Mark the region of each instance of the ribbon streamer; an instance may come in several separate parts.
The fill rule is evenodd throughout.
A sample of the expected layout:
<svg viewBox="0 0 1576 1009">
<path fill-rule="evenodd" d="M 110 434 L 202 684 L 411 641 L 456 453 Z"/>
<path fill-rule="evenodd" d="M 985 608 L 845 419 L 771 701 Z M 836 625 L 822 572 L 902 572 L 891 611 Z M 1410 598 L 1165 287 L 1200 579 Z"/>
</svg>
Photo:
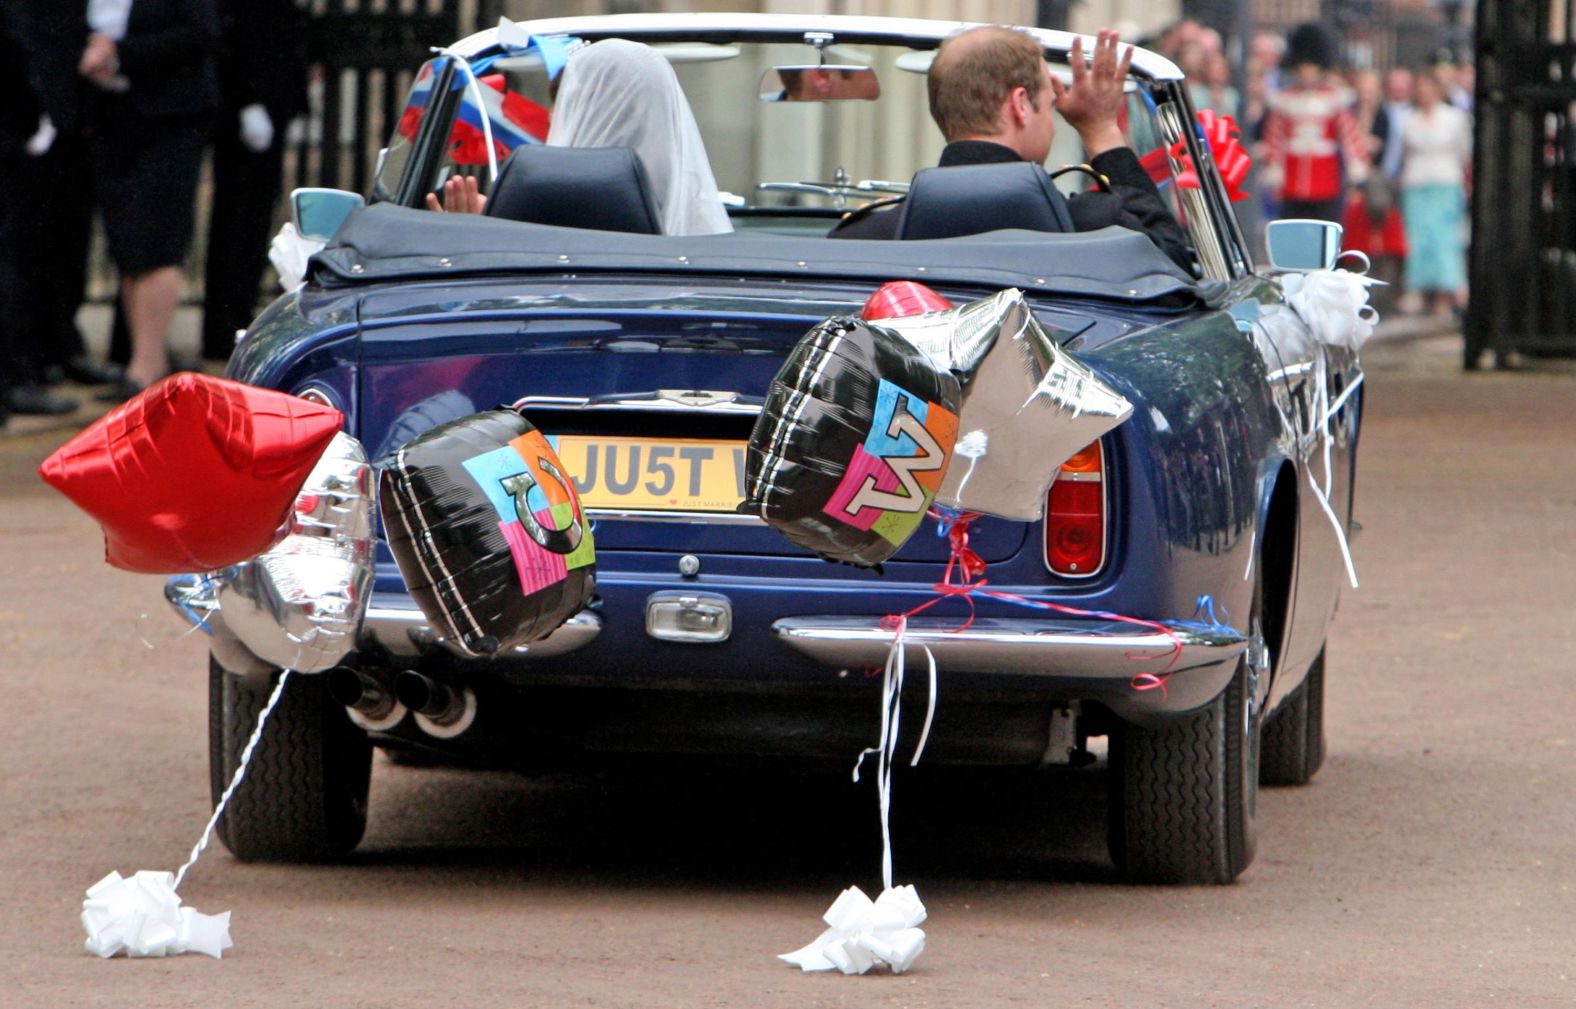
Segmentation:
<svg viewBox="0 0 1576 1009">
<path fill-rule="evenodd" d="M 240 756 L 239 765 L 188 859 L 176 873 L 142 870 L 128 880 L 114 870 L 86 891 L 81 918 L 87 934 L 85 950 L 105 959 L 122 954 L 132 957 L 159 957 L 197 951 L 218 958 L 233 945 L 229 933 L 230 911 L 211 916 L 182 905 L 177 891 L 185 875 L 208 846 L 214 828 L 246 772 L 267 720 L 279 701 L 292 671 L 283 670 Z"/>
<path fill-rule="evenodd" d="M 1333 438 L 1330 431 L 1330 421 L 1348 397 L 1362 382 L 1361 375 L 1345 390 L 1333 406 L 1329 399 L 1329 384 L 1325 374 L 1327 367 L 1324 357 L 1319 355 L 1314 384 L 1316 392 L 1314 410 L 1320 418 L 1320 431 L 1322 439 L 1322 459 L 1324 470 L 1324 486 L 1320 486 L 1310 465 L 1308 472 L 1308 478 L 1311 489 L 1322 510 L 1331 523 L 1352 589 L 1360 588 L 1346 530 L 1342 525 L 1329 500 L 1333 487 L 1332 446 Z"/>
<path fill-rule="evenodd" d="M 887 964 L 895 974 L 905 972 L 924 948 L 925 934 L 919 927 L 927 913 L 912 884 L 894 888 L 890 822 L 892 766 L 895 760 L 901 722 L 901 699 L 906 667 L 906 617 L 893 617 L 894 638 L 883 673 L 881 729 L 877 746 L 860 751 L 853 769 L 853 780 L 858 783 L 864 759 L 874 753 L 878 760 L 877 781 L 883 844 L 882 859 L 883 891 L 873 903 L 857 886 L 845 889 L 823 916 L 828 929 L 804 948 L 778 957 L 808 972 L 838 970 L 845 974 L 862 974 L 879 964 Z M 927 647 L 929 700 L 925 721 L 909 766 L 918 765 L 928 739 L 936 708 L 938 678 L 935 658 Z"/>
</svg>

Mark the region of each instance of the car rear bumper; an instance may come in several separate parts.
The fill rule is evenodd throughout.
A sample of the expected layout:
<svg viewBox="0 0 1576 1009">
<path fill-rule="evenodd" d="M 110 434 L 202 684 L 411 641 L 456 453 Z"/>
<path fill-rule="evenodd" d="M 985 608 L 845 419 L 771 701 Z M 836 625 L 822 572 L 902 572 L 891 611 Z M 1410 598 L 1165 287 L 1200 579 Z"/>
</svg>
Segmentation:
<svg viewBox="0 0 1576 1009">
<path fill-rule="evenodd" d="M 460 657 L 468 654 L 440 636 L 411 598 L 402 594 L 396 597 L 375 596 L 368 608 L 362 631 L 362 646 L 374 645 L 396 656 L 415 656 L 424 654 L 435 647 L 441 647 Z M 581 611 L 544 639 L 514 648 L 517 657 L 550 658 L 566 654 L 590 644 L 602 631 L 602 619 L 592 611 Z"/>
<path fill-rule="evenodd" d="M 1209 703 L 1227 686 L 1247 643 L 1233 628 L 1180 622 L 1145 624 L 1098 618 L 1047 619 L 979 617 L 963 628 L 958 618 L 910 618 L 905 637 L 909 663 L 923 662 L 921 647 L 930 649 L 943 676 L 951 676 L 954 685 L 1019 690 L 1051 699 L 1098 701 L 1129 721 L 1150 722 Z M 624 627 L 618 616 L 630 615 L 612 599 L 601 612 L 583 611 L 544 639 L 496 660 L 552 660 L 585 650 L 585 656 L 550 664 L 556 680 L 580 674 L 605 674 L 609 651 L 623 657 L 642 642 L 685 657 L 680 662 L 692 682 L 706 681 L 708 669 L 721 681 L 743 676 L 757 682 L 761 661 L 745 663 L 705 645 L 691 647 L 651 641 L 642 627 Z M 842 671 L 883 666 L 895 635 L 878 616 L 810 615 L 759 623 L 763 636 L 816 666 Z M 371 600 L 360 645 L 410 659 L 444 652 L 464 659 L 465 655 L 438 634 L 407 595 L 381 592 Z M 650 681 L 648 668 L 635 678 Z"/>
<path fill-rule="evenodd" d="M 978 618 L 963 628 L 957 620 L 911 618 L 905 632 L 908 662 L 915 662 L 920 648 L 929 649 L 941 671 L 1028 678 L 1078 697 L 1101 700 L 1130 715 L 1146 709 L 1185 710 L 1209 702 L 1224 688 L 1248 642 L 1231 628 L 1188 625 L 1142 625 L 1116 620 L 1066 619 L 1054 620 Z M 780 644 L 832 667 L 859 668 L 884 665 L 895 636 L 877 617 L 811 616 L 776 620 L 772 631 Z"/>
</svg>

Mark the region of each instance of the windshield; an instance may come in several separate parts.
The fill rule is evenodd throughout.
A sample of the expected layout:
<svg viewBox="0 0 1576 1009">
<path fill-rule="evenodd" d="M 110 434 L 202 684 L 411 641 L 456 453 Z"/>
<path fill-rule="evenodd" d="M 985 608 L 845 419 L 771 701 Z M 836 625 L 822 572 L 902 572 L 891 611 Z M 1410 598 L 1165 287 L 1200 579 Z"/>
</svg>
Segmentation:
<svg viewBox="0 0 1576 1009">
<path fill-rule="evenodd" d="M 872 202 L 901 196 L 915 171 L 935 165 L 945 142 L 929 116 L 926 77 L 932 51 L 897 45 L 833 44 L 820 49 L 803 42 L 663 42 L 651 46 L 668 59 L 694 112 L 717 183 L 736 230 L 822 235 L 841 215 Z M 492 49 L 473 58 L 475 85 L 440 56 L 421 68 L 379 174 L 375 198 L 416 205 L 454 173 L 474 175 L 485 193 L 490 172 L 478 101 L 492 127 L 494 154 L 500 164 L 516 145 L 544 141 L 552 117 L 553 92 L 541 58 Z M 1174 178 L 1183 167 L 1169 154 L 1190 114 L 1180 103 L 1180 90 L 1151 89 L 1131 81 L 1121 125 L 1129 142 L 1180 223 L 1198 238 L 1204 207 L 1196 194 L 1179 193 Z M 821 64 L 870 68 L 879 87 L 873 100 L 773 100 L 760 90 L 773 71 Z M 453 97 L 445 141 L 443 125 L 431 125 L 430 153 L 413 166 L 412 158 L 439 79 L 446 79 Z M 1077 133 L 1058 117 L 1048 168 L 1086 161 Z M 1093 185 L 1089 174 L 1071 172 L 1058 175 L 1057 186 L 1070 193 Z M 1219 247 L 1219 236 L 1205 235 L 1201 245 Z M 404 179 L 407 171 L 424 178 Z"/>
</svg>

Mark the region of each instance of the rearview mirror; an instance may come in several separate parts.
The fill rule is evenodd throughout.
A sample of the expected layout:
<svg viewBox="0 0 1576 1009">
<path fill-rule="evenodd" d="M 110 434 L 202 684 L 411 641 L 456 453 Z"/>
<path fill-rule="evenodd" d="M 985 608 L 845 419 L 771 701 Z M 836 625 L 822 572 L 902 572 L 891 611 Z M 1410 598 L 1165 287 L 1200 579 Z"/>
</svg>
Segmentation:
<svg viewBox="0 0 1576 1009">
<path fill-rule="evenodd" d="M 352 211 L 365 205 L 365 199 L 358 194 L 342 190 L 322 188 L 299 188 L 292 191 L 290 195 L 293 219 L 297 232 L 305 237 L 329 241 Z"/>
<path fill-rule="evenodd" d="M 1341 225 L 1329 221 L 1309 219 L 1288 219 L 1269 223 L 1266 229 L 1267 245 L 1271 264 L 1276 269 L 1302 271 L 1333 268 L 1340 255 L 1343 230 Z"/>
<path fill-rule="evenodd" d="M 771 67 L 762 77 L 760 87 L 760 100 L 764 102 L 816 102 L 858 100 L 869 101 L 880 97 L 880 85 L 874 70 L 868 67 L 853 65 L 796 65 Z"/>
</svg>

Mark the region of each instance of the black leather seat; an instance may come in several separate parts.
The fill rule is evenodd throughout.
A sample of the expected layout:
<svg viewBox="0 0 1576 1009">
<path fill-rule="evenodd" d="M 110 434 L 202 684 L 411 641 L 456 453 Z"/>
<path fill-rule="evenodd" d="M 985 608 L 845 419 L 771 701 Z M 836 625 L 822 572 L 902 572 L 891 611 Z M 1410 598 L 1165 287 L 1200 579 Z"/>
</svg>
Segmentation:
<svg viewBox="0 0 1576 1009">
<path fill-rule="evenodd" d="M 955 237 L 1005 229 L 1018 229 L 1051 232 L 1071 232 L 1075 230 L 1066 200 L 1041 166 L 1023 162 L 928 168 L 916 173 L 898 214 L 897 239 L 933 239 Z"/>
<path fill-rule="evenodd" d="M 485 207 L 485 215 L 516 221 L 587 229 L 648 234 L 662 233 L 646 173 L 638 156 L 629 148 L 592 148 L 552 147 L 534 144 L 517 147 L 505 161 Z"/>
</svg>

